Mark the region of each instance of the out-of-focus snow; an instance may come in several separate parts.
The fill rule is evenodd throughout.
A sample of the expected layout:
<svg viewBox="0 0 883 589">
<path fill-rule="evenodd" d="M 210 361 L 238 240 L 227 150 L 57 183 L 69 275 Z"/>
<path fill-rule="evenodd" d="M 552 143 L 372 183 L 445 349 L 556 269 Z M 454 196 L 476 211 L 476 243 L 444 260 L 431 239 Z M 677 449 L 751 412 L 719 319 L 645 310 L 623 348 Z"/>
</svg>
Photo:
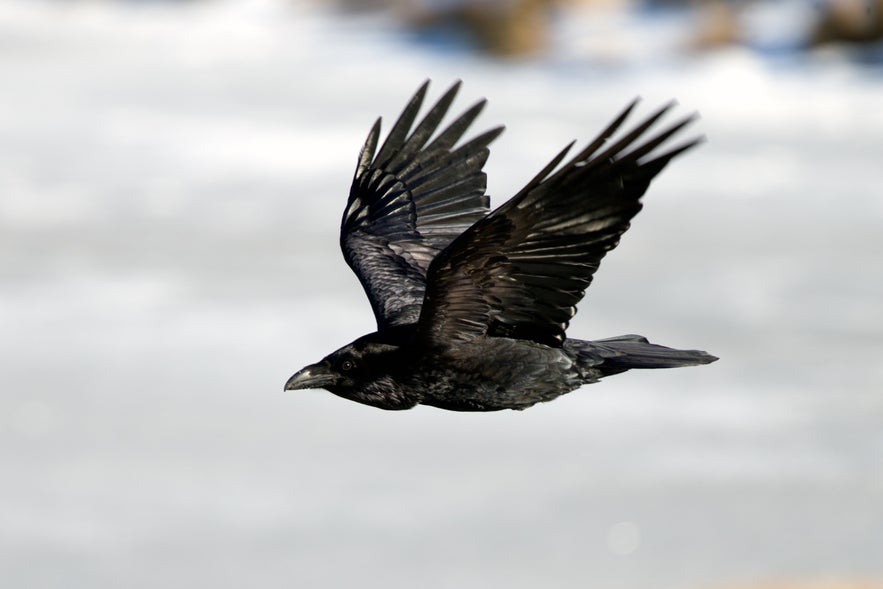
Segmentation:
<svg viewBox="0 0 883 589">
<path fill-rule="evenodd" d="M 545 58 L 499 62 L 421 45 L 382 16 L 340 16 L 320 6 L 290 2 L 64 3 L 27 1 L 0 6 L 0 437 L 0 576 L 9 587 L 390 587 L 700 587 L 764 578 L 882 575 L 883 531 L 883 192 L 883 77 L 834 54 L 766 60 L 739 48 L 701 56 L 635 54 L 617 63 L 583 57 L 580 29 L 560 22 L 561 47 Z M 648 192 L 645 209 L 603 266 L 570 329 L 587 339 L 637 331 L 667 345 L 708 349 L 722 360 L 706 368 L 624 374 L 522 413 L 464 415 L 421 408 L 401 414 L 374 411 L 319 392 L 281 393 L 282 382 L 295 370 L 374 327 L 369 306 L 337 250 L 337 224 L 359 146 L 378 113 L 387 125 L 426 76 L 436 96 L 454 79 L 464 79 L 460 108 L 485 95 L 491 101 L 479 124 L 507 124 L 487 166 L 492 202 L 500 204 L 571 139 L 587 140 L 636 94 L 645 96 L 644 112 L 672 97 L 703 116 L 694 129 L 710 138 L 705 146 L 672 164 Z M 666 38 L 648 17 L 622 17 L 630 37 Z"/>
</svg>

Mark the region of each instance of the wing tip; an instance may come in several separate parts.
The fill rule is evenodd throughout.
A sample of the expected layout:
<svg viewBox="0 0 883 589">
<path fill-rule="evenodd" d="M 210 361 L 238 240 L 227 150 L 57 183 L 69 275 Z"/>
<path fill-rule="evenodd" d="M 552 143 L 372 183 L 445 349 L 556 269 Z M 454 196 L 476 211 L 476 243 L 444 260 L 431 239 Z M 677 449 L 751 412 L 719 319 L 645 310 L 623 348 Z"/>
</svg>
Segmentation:
<svg viewBox="0 0 883 589">
<path fill-rule="evenodd" d="M 640 95 L 636 95 L 626 106 L 621 113 L 617 118 L 625 118 L 643 101 L 643 97 Z"/>
<path fill-rule="evenodd" d="M 382 117 L 377 117 L 368 134 L 359 154 L 358 162 L 355 174 L 356 179 L 360 178 L 371 165 L 375 155 L 381 131 L 382 121 Z"/>
</svg>

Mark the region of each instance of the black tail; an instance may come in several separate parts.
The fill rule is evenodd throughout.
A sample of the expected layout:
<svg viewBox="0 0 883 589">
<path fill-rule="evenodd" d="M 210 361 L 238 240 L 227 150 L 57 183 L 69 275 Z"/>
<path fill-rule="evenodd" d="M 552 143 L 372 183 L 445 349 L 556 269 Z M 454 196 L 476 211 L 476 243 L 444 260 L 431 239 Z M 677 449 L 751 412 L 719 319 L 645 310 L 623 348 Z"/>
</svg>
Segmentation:
<svg viewBox="0 0 883 589">
<path fill-rule="evenodd" d="M 644 337 L 637 335 L 625 335 L 616 337 L 592 341 L 566 340 L 565 347 L 570 349 L 576 356 L 582 368 L 589 368 L 599 371 L 605 376 L 636 368 L 642 369 L 671 368 L 707 364 L 716 361 L 718 358 L 703 351 L 693 350 L 679 350 L 651 343 Z"/>
</svg>

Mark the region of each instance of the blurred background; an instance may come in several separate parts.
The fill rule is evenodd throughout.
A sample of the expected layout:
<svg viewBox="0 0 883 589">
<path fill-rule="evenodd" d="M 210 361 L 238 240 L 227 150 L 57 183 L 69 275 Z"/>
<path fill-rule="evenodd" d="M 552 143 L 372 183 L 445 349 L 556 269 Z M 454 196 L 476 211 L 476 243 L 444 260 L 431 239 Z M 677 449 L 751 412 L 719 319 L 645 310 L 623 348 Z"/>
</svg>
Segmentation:
<svg viewBox="0 0 883 589">
<path fill-rule="evenodd" d="M 422 0 L 90 1 L 5 0 L 0 5 L 0 574 L 8 588 L 213 587 L 641 588 L 880 587 L 883 576 L 883 55 L 883 3 L 876 1 Z M 292 372 L 375 327 L 370 307 L 337 250 L 337 229 L 359 148 L 376 115 L 389 124 L 425 78 L 432 78 L 431 100 L 457 79 L 465 80 L 456 111 L 485 96 L 491 101 L 475 130 L 507 124 L 487 166 L 492 204 L 508 199 L 570 139 L 588 140 L 637 94 L 644 97 L 643 113 L 671 98 L 703 116 L 693 128 L 710 141 L 671 165 L 653 185 L 631 230 L 604 263 L 569 331 L 585 339 L 637 332 L 674 347 L 706 349 L 722 359 L 709 367 L 623 374 L 521 413 L 459 414 L 424 408 L 390 414 L 315 391 L 281 392 Z"/>
</svg>

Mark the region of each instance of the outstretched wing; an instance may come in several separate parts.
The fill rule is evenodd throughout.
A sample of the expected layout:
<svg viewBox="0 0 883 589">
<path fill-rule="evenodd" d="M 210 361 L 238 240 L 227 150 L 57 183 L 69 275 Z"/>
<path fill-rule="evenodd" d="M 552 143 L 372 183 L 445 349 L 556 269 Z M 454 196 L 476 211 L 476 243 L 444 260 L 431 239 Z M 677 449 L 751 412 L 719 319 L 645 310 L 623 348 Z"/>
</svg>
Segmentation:
<svg viewBox="0 0 883 589">
<path fill-rule="evenodd" d="M 568 146 L 518 194 L 462 234 L 432 262 L 428 274 L 426 295 L 418 327 L 419 336 L 437 341 L 453 339 L 472 340 L 489 335 L 531 340 L 552 346 L 563 345 L 565 331 L 600 262 L 628 228 L 630 219 L 642 208 L 639 200 L 653 179 L 672 158 L 700 142 L 699 138 L 655 156 L 650 153 L 694 119 L 691 115 L 642 142 L 645 133 L 672 105 L 662 108 L 612 145 L 602 150 L 633 109 L 637 101 L 633 101 L 592 143 L 552 174 L 572 146 Z"/>
<path fill-rule="evenodd" d="M 456 96 L 460 83 L 454 84 L 411 131 L 428 87 L 428 80 L 419 89 L 404 110 L 375 157 L 380 129 L 380 118 L 374 125 L 361 152 L 341 226 L 341 249 L 346 260 L 361 282 L 373 308 L 379 329 L 417 321 L 424 295 L 426 273 L 432 259 L 466 229 L 487 213 L 486 176 L 481 170 L 489 155 L 488 144 L 500 134 L 502 127 L 490 130 L 455 149 L 454 147 L 483 108 L 484 100 L 474 105 L 429 142 Z"/>
</svg>

